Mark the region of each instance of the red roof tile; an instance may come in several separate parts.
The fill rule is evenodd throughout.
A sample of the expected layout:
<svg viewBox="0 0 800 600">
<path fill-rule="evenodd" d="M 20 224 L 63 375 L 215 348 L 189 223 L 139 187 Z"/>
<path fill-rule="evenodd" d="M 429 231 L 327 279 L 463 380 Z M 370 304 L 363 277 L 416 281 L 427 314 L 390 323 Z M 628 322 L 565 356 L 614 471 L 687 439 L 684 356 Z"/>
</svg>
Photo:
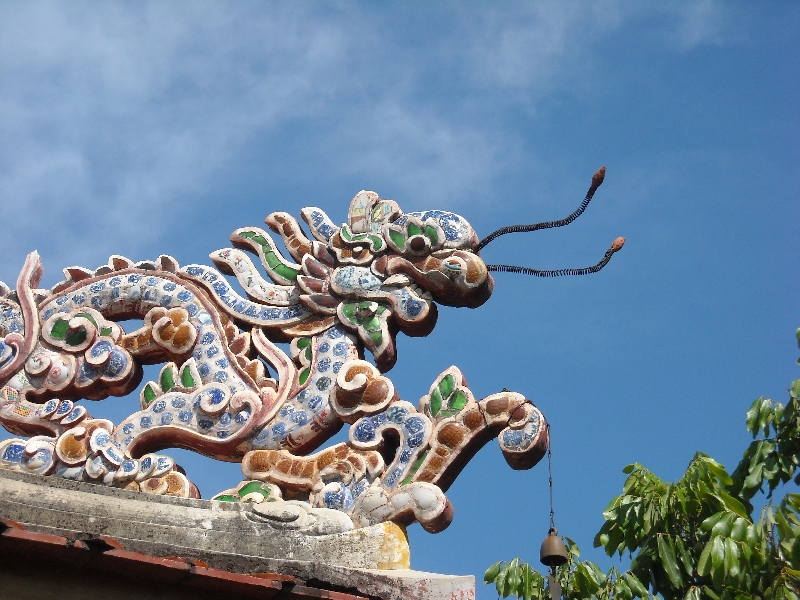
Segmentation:
<svg viewBox="0 0 800 600">
<path fill-rule="evenodd" d="M 128 551 L 115 539 L 104 536 L 79 535 L 72 537 L 66 537 L 29 531 L 16 522 L 0 518 L 0 555 L 32 556 L 56 564 L 75 566 L 157 582 L 199 589 L 246 598 L 293 600 L 312 599 L 341 600 L 366 600 L 364 596 L 298 585 L 297 579 L 291 576 L 271 573 L 241 574 L 208 567 L 203 561 L 178 557 L 159 557 Z"/>
</svg>

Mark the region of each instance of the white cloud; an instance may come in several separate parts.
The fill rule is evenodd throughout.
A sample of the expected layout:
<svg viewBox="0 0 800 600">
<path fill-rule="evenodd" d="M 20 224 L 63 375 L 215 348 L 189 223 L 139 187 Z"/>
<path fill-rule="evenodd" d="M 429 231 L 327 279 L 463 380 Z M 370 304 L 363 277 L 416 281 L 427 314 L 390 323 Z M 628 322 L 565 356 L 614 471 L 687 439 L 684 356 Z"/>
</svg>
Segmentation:
<svg viewBox="0 0 800 600">
<path fill-rule="evenodd" d="M 676 14 L 677 24 L 671 36 L 680 49 L 689 50 L 702 45 L 720 45 L 723 41 L 723 31 L 726 25 L 726 21 L 721 4 L 716 0 L 700 0 L 694 3 L 679 5 Z"/>
<path fill-rule="evenodd" d="M 164 232 L 164 219 L 155 208 L 168 204 L 177 208 L 202 192 L 251 144 L 292 121 L 326 118 L 329 129 L 317 133 L 319 146 L 330 151 L 330 167 L 345 173 L 371 173 L 392 181 L 405 193 L 422 189 L 422 200 L 442 198 L 440 205 L 488 188 L 507 163 L 520 163 L 520 142 L 512 133 L 495 131 L 492 123 L 471 120 L 468 105 L 530 100 L 591 70 L 591 43 L 617 28 L 636 11 L 610 2 L 588 7 L 581 3 L 454 6 L 433 35 L 418 44 L 377 9 L 360 7 L 322 9 L 317 4 L 157 3 L 5 3 L 0 10 L 0 128 L 0 220 L 27 232 L 48 232 L 42 243 L 56 247 L 76 244 L 69 228 L 102 216 L 105 227 L 93 231 L 95 246 L 114 252 L 123 238 L 134 252 Z M 677 30 L 684 43 L 698 43 L 714 32 L 716 5 L 704 2 L 683 11 Z M 439 69 L 453 69 L 459 86 L 475 93 L 450 106 L 427 90 L 426 78 L 439 78 Z M 21 263 L 17 239 L 0 239 L 0 254 Z M 79 262 L 97 250 L 71 249 L 70 259 Z M 346 143 L 352 151 L 338 152 Z"/>
<path fill-rule="evenodd" d="M 338 28 L 309 20 L 299 11 L 274 11 L 270 15 L 251 13 L 221 4 L 177 5 L 155 3 L 146 5 L 96 4 L 78 6 L 62 4 L 11 5 L 4 8 L 0 54 L 4 85 L 0 97 L 3 131 L 0 182 L 0 219 L 32 230 L 39 224 L 59 235 L 57 223 L 68 214 L 75 220 L 101 215 L 115 236 L 147 236 L 159 231 L 155 206 L 187 194 L 199 193 L 210 179 L 248 140 L 254 128 L 312 112 L 329 92 L 313 84 L 340 65 L 343 42 Z M 99 245 L 111 241 L 97 231 Z"/>
<path fill-rule="evenodd" d="M 498 148 L 491 136 L 479 128 L 453 127 L 436 111 L 420 107 L 416 110 L 389 97 L 374 106 L 358 125 L 344 132 L 346 143 L 351 149 L 344 161 L 332 165 L 348 173 L 358 174 L 368 180 L 389 182 L 405 210 L 418 210 L 436 206 L 444 208 L 456 202 L 463 202 L 470 194 L 483 194 L 499 167 L 500 158 L 509 148 Z"/>
<path fill-rule="evenodd" d="M 551 79 L 559 77 L 567 67 L 576 67 L 579 59 L 585 58 L 596 38 L 619 25 L 621 15 L 612 3 L 594 4 L 562 2 L 558 3 L 529 3 L 514 5 L 514 11 L 504 10 L 504 5 L 499 5 L 469 20 L 467 27 L 474 41 L 468 48 L 469 63 L 466 65 L 476 80 L 487 86 L 500 86 L 513 90 L 526 90 L 528 94 L 539 95 L 552 87 Z"/>
<path fill-rule="evenodd" d="M 682 50 L 689 50 L 699 45 L 722 43 L 726 22 L 725 15 L 719 0 L 699 0 L 695 2 L 635 3 L 608 0 L 599 2 L 517 3 L 504 3 L 482 11 L 462 11 L 462 39 L 470 40 L 466 47 L 465 71 L 477 82 L 487 87 L 499 87 L 526 100 L 537 99 L 560 85 L 575 85 L 582 77 L 591 78 L 596 63 L 591 51 L 597 42 L 625 26 L 641 27 L 645 24 L 667 40 L 667 44 Z"/>
</svg>

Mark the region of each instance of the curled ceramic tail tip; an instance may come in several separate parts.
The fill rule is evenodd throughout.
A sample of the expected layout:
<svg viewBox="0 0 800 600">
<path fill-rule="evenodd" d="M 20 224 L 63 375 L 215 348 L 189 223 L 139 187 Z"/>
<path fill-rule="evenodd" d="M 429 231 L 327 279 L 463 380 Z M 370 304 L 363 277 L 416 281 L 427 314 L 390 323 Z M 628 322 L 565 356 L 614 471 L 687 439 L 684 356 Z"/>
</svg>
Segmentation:
<svg viewBox="0 0 800 600">
<path fill-rule="evenodd" d="M 596 171 L 592 178 L 591 186 L 592 190 L 597 188 L 603 183 L 606 171 L 606 167 L 602 166 L 601 168 Z"/>
<path fill-rule="evenodd" d="M 623 237 L 619 237 L 614 240 L 614 241 L 611 246 L 611 250 L 612 252 L 616 252 L 623 248 L 625 242 L 625 238 Z"/>
</svg>

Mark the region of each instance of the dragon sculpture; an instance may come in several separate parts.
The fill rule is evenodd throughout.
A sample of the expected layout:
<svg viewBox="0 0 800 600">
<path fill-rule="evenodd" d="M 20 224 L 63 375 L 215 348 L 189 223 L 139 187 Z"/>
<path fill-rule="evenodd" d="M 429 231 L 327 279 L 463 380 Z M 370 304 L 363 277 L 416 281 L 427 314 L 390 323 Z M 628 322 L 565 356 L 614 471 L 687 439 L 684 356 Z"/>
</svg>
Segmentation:
<svg viewBox="0 0 800 600">
<path fill-rule="evenodd" d="M 73 266 L 64 270 L 66 279 L 49 290 L 37 289 L 43 269 L 36 251 L 28 256 L 13 290 L 0 282 L 0 423 L 22 437 L 0 442 L 0 467 L 32 473 L 86 481 L 142 492 L 199 498 L 199 492 L 172 458 L 156 453 L 168 447 L 183 447 L 220 460 L 241 462 L 245 482 L 212 498 L 226 503 L 306 499 L 312 506 L 344 511 L 357 527 L 391 520 L 404 525 L 416 520 L 429 532 L 441 531 L 452 520 L 453 510 L 444 493 L 476 451 L 495 436 L 511 468 L 528 470 L 542 458 L 548 446 L 548 428 L 542 413 L 519 393 L 505 391 L 476 400 L 456 366 L 442 372 L 416 407 L 401 398 L 385 374 L 396 362 L 395 337 L 398 331 L 411 336 L 427 336 L 437 321 L 437 305 L 479 308 L 493 293 L 492 271 L 515 271 L 544 276 L 598 271 L 623 244 L 620 237 L 599 264 L 587 269 L 548 271 L 485 264 L 478 251 L 499 234 L 568 224 L 586 208 L 605 173 L 599 170 L 581 207 L 564 221 L 506 228 L 481 241 L 461 216 L 438 210 L 403 214 L 396 202 L 362 190 L 351 202 L 347 223 L 337 227 L 319 207 L 301 210 L 311 238 L 288 213 L 274 212 L 265 219 L 270 230 L 281 238 L 292 260 L 282 255 L 270 233 L 256 226 L 237 229 L 230 238 L 233 246 L 210 254 L 215 267 L 194 264 L 181 267 L 171 256 L 138 263 L 117 255 L 95 271 Z M 92 417 L 82 401 L 133 393 L 144 379 L 142 365 L 164 363 L 157 379 L 140 386 L 139 410 L 118 424 Z M 350 425 L 348 441 L 314 452 L 346 423 Z M 120 322 L 141 319 L 142 327 L 126 333 Z M 250 256 L 257 256 L 270 281 L 264 278 Z M 240 295 L 231 284 L 234 277 L 245 293 Z M 275 344 L 288 343 L 289 355 Z M 375 362 L 364 360 L 366 348 Z"/>
</svg>

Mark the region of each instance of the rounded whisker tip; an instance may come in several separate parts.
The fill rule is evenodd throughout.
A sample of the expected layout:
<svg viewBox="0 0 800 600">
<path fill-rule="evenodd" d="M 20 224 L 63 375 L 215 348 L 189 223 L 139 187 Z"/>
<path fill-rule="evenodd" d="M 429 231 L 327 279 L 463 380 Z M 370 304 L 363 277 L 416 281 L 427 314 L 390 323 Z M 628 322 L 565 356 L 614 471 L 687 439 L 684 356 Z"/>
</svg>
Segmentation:
<svg viewBox="0 0 800 600">
<path fill-rule="evenodd" d="M 591 188 L 594 189 L 598 188 L 603 182 L 605 177 L 606 172 L 606 168 L 607 167 L 603 166 L 596 171 L 592 178 Z"/>
<path fill-rule="evenodd" d="M 625 238 L 623 237 L 617 237 L 613 242 L 611 246 L 611 248 L 612 252 L 616 252 L 623 248 L 623 247 L 625 243 Z"/>
</svg>

